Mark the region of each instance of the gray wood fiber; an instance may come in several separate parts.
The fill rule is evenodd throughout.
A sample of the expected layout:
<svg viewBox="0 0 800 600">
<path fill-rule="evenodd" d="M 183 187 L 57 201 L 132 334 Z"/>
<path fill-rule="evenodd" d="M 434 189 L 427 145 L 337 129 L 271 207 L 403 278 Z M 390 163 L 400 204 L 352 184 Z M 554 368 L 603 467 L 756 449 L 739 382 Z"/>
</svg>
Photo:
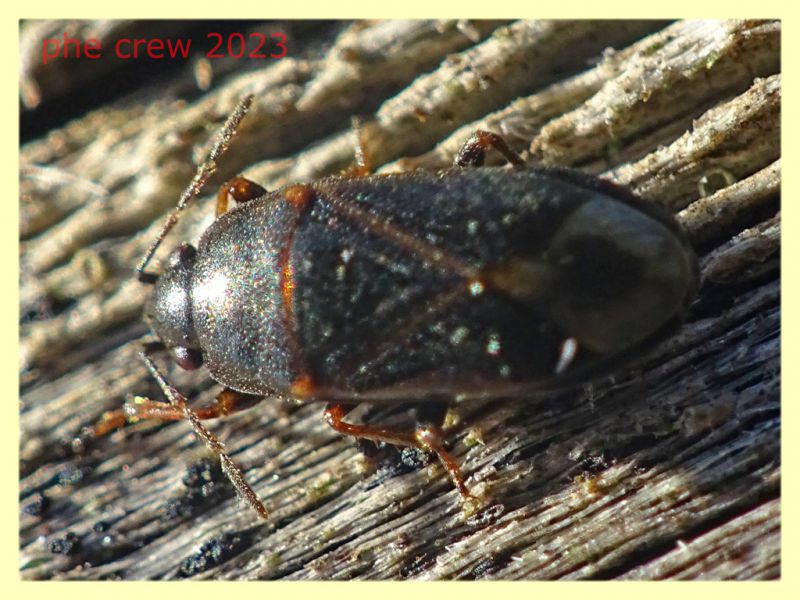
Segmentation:
<svg viewBox="0 0 800 600">
<path fill-rule="evenodd" d="M 169 78 L 153 76 L 125 94 L 41 132 L 21 146 L 20 253 L 20 572 L 23 579 L 770 579 L 780 578 L 780 23 L 776 21 L 473 22 L 447 21 L 325 23 L 303 22 L 250 23 L 244 31 L 287 32 L 289 57 L 278 60 L 213 62 L 209 90 L 208 64 L 190 60 Z M 323 423 L 321 406 L 268 401 L 242 414 L 209 423 L 272 512 L 266 523 L 241 503 L 187 423 L 139 423 L 82 446 L 70 443 L 80 431 L 133 394 L 163 399 L 136 354 L 146 328 L 139 318 L 147 289 L 130 274 L 207 150 L 217 128 L 245 93 L 255 93 L 255 104 L 214 179 L 157 255 L 156 266 L 179 241 L 195 241 L 213 217 L 213 194 L 223 178 L 241 172 L 269 189 L 339 171 L 352 162 L 354 142 L 349 117 L 359 115 L 366 149 L 380 171 L 448 166 L 461 143 L 477 128 L 496 130 L 529 159 L 571 166 L 618 181 L 678 214 L 700 256 L 704 285 L 683 329 L 630 367 L 583 390 L 530 399 L 458 404 L 448 430 L 468 483 L 486 502 L 470 514 L 435 460 L 424 466 L 417 455 L 386 452 L 376 464 Z M 22 113 L 82 98 L 123 66 L 105 61 L 42 64 L 36 59 L 41 38 L 63 30 L 64 22 L 22 23 Z M 188 373 L 162 361 L 170 382 L 199 405 L 211 402 L 220 388 L 202 372 Z M 143 26 L 134 22 L 75 22 L 71 27 L 109 40 Z M 403 412 L 364 408 L 371 421 L 403 419 Z M 181 35 L 183 24 L 163 21 L 150 35 Z"/>
</svg>

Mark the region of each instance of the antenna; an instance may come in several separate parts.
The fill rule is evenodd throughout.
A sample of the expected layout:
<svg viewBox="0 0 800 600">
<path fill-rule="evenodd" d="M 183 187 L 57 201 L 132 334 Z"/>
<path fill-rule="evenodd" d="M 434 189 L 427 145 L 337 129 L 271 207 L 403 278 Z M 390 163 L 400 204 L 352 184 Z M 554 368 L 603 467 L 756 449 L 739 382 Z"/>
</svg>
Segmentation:
<svg viewBox="0 0 800 600">
<path fill-rule="evenodd" d="M 144 270 L 165 237 L 178 221 L 179 215 L 191 199 L 197 197 L 211 176 L 216 170 L 218 160 L 226 151 L 241 122 L 251 106 L 254 96 L 250 94 L 242 99 L 218 133 L 213 146 L 206 160 L 198 166 L 197 172 L 190 183 L 182 193 L 176 206 L 168 217 L 157 237 L 148 249 L 135 270 L 138 280 L 144 283 L 154 283 L 159 275 Z"/>
</svg>

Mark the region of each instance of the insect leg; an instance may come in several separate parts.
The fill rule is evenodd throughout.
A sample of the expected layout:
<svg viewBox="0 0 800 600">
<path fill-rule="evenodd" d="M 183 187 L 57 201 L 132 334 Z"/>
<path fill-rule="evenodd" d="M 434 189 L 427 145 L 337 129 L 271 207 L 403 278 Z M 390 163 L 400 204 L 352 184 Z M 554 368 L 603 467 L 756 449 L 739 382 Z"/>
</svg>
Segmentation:
<svg viewBox="0 0 800 600">
<path fill-rule="evenodd" d="M 126 424 L 148 419 L 163 421 L 182 420 L 186 418 L 185 412 L 171 404 L 155 401 L 145 398 L 137 397 L 131 402 L 126 403 L 122 409 L 108 412 L 103 415 L 101 419 L 94 427 L 92 433 L 93 437 L 101 437 Z M 213 404 L 196 409 L 195 413 L 200 420 L 205 420 L 222 417 L 251 408 L 263 400 L 264 396 L 246 394 L 226 388 L 216 396 L 216 400 Z"/>
<path fill-rule="evenodd" d="M 428 424 L 421 426 L 413 433 L 402 432 L 385 428 L 347 423 L 343 419 L 351 407 L 340 404 L 327 404 L 324 415 L 328 424 L 339 433 L 361 439 L 388 443 L 393 445 L 418 448 L 424 451 L 434 453 L 446 469 L 456 487 L 464 500 L 473 499 L 465 483 L 456 459 L 444 449 L 441 427 Z"/>
<path fill-rule="evenodd" d="M 354 438 L 355 444 L 357 449 L 366 459 L 370 460 L 376 457 L 380 453 L 380 449 L 378 443 L 365 438 Z M 358 406 L 357 402 L 352 404 L 340 404 L 338 405 L 341 409 L 343 417 L 348 414 Z"/>
<path fill-rule="evenodd" d="M 526 163 L 517 153 L 512 150 L 504 139 L 500 135 L 490 132 L 482 130 L 478 130 L 467 140 L 458 152 L 454 161 L 454 166 L 461 167 L 479 167 L 484 164 L 485 156 L 489 149 L 494 149 L 504 156 L 509 163 L 516 166 L 524 166 Z"/>
<path fill-rule="evenodd" d="M 234 463 L 225 450 L 224 445 L 203 425 L 198 414 L 189 407 L 185 397 L 167 383 L 147 353 L 143 351 L 140 355 L 152 375 L 156 380 L 175 411 L 182 413 L 184 418 L 188 420 L 195 432 L 203 441 L 210 450 L 219 457 L 223 471 L 233 485 L 238 495 L 242 498 L 263 518 L 268 518 L 268 513 L 262 501 L 247 482 L 240 468 Z"/>
<path fill-rule="evenodd" d="M 263 187 L 241 176 L 236 176 L 221 186 L 217 196 L 216 215 L 218 217 L 227 211 L 229 197 L 231 197 L 238 203 L 243 203 L 265 195 L 267 192 Z"/>
<path fill-rule="evenodd" d="M 444 433 L 442 429 L 449 406 L 449 401 L 428 401 L 423 403 L 419 403 L 415 408 L 417 415 L 417 424 L 414 437 L 424 443 L 422 448 L 430 452 L 436 453 L 439 459 L 448 472 L 456 487 L 465 500 L 472 497 L 466 486 L 458 464 L 452 456 L 444 450 Z"/>
</svg>

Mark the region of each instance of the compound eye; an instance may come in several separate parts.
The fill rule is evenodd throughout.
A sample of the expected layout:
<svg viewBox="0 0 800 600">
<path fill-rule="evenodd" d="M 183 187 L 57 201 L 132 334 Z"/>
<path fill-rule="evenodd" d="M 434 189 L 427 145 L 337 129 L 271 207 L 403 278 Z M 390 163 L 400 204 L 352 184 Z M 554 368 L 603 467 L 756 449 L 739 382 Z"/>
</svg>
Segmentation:
<svg viewBox="0 0 800 600">
<path fill-rule="evenodd" d="M 183 243 L 172 252 L 169 257 L 169 266 L 174 268 L 189 262 L 196 256 L 196 249 L 191 244 Z"/>
<path fill-rule="evenodd" d="M 179 346 L 172 349 L 171 351 L 173 358 L 178 366 L 185 370 L 191 371 L 200 368 L 203 364 L 203 359 L 202 354 L 199 350 L 191 349 Z"/>
</svg>

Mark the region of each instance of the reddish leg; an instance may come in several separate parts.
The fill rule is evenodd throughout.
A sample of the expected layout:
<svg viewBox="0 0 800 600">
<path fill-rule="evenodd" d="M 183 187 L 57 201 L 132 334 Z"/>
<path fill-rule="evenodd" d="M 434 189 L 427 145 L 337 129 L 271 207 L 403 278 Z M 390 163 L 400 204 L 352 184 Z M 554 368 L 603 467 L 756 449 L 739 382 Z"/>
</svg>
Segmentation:
<svg viewBox="0 0 800 600">
<path fill-rule="evenodd" d="M 420 425 L 414 433 L 410 433 L 371 426 L 347 423 L 343 419 L 352 406 L 340 404 L 330 404 L 326 406 L 324 415 L 328 424 L 339 433 L 361 439 L 387 443 L 393 445 L 418 448 L 426 452 L 435 453 L 447 471 L 452 481 L 465 501 L 473 498 L 466 485 L 457 462 L 453 456 L 443 449 L 443 433 L 440 426 L 425 422 Z"/>
<path fill-rule="evenodd" d="M 133 423 L 143 420 L 152 420 L 167 421 L 182 420 L 187 418 L 185 412 L 175 405 L 151 400 L 147 398 L 136 397 L 132 402 L 126 403 L 122 409 L 105 413 L 94 427 L 92 432 L 94 437 L 101 437 L 116 429 L 123 427 L 127 423 Z M 245 394 L 226 388 L 216 396 L 214 404 L 199 408 L 194 411 L 198 419 L 205 420 L 222 417 L 250 408 L 263 400 L 264 396 Z"/>
<path fill-rule="evenodd" d="M 238 203 L 243 203 L 265 195 L 267 192 L 263 187 L 241 176 L 236 176 L 221 186 L 217 197 L 216 216 L 218 217 L 227 211 L 229 197 L 231 197 Z"/>
<path fill-rule="evenodd" d="M 478 130 L 467 140 L 457 154 L 454 161 L 454 166 L 463 167 L 478 167 L 484 164 L 485 156 L 489 149 L 494 149 L 504 156 L 509 163 L 516 166 L 524 166 L 525 162 L 520 156 L 509 147 L 507 143 L 500 135 L 482 130 Z"/>
<path fill-rule="evenodd" d="M 264 519 L 268 518 L 268 513 L 262 501 L 247 482 L 241 470 L 228 455 L 222 443 L 202 424 L 200 416 L 188 406 L 186 398 L 168 384 L 147 353 L 143 352 L 141 357 L 169 401 L 169 406 L 163 408 L 154 406 L 158 404 L 148 400 L 132 405 L 144 407 L 140 410 L 134 407 L 134 417 L 169 419 L 183 419 L 188 420 L 194 431 L 212 452 L 219 457 L 223 471 L 231 482 L 238 494 L 242 498 Z M 224 390 L 217 398 L 217 403 L 205 410 L 205 418 L 227 414 L 251 406 L 260 400 L 260 397 L 238 393 L 231 390 Z M 120 423 L 120 416 L 128 417 L 125 411 L 117 411 L 109 416 L 108 420 L 102 420 L 95 429 L 95 434 L 103 434 L 111 429 L 110 425 L 124 424 L 124 420 Z"/>
</svg>

